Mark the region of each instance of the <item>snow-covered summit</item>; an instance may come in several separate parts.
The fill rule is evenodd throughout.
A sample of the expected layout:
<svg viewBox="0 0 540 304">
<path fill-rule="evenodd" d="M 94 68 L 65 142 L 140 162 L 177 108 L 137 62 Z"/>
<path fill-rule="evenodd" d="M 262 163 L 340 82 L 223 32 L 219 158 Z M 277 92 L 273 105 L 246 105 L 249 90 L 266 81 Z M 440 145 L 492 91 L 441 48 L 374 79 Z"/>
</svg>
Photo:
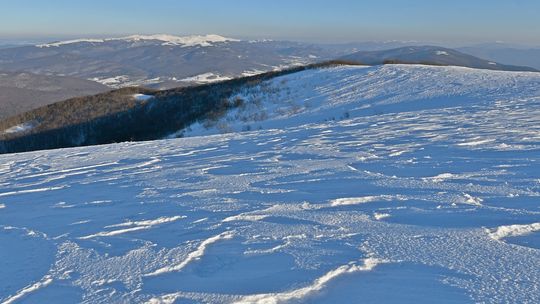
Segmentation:
<svg viewBox="0 0 540 304">
<path fill-rule="evenodd" d="M 114 38 L 92 39 L 94 38 L 86 39 L 86 38 L 49 43 L 36 45 L 36 47 L 42 48 L 55 47 L 79 43 L 102 43 L 110 41 L 125 41 L 129 42 L 146 41 L 158 41 L 162 42 L 162 45 L 173 45 L 186 47 L 195 46 L 201 46 L 206 47 L 211 46 L 215 43 L 236 42 L 241 41 L 237 39 L 229 38 L 214 34 L 204 35 L 177 36 L 166 34 L 155 34 L 153 35 L 133 35 L 124 37 Z"/>
<path fill-rule="evenodd" d="M 158 34 L 154 35 L 134 35 L 126 37 L 119 38 L 119 40 L 133 41 L 148 40 L 156 40 L 164 42 L 162 45 L 169 45 L 192 46 L 211 46 L 215 43 L 232 42 L 236 42 L 241 41 L 237 39 L 229 38 L 214 34 L 206 35 L 177 36 L 164 34 Z"/>
</svg>

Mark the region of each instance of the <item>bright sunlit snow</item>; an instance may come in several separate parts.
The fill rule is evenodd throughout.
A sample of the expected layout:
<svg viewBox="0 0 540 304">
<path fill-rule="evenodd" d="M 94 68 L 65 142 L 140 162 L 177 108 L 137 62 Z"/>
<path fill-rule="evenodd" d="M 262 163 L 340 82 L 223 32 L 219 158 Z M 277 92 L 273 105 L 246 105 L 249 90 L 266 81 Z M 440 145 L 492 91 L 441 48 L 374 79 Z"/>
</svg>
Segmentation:
<svg viewBox="0 0 540 304">
<path fill-rule="evenodd" d="M 449 56 L 449 53 L 445 51 L 438 51 L 437 50 L 436 55 L 443 56 Z"/>
<path fill-rule="evenodd" d="M 128 143 L 0 156 L 0 283 L 0 302 L 79 303 L 291 303 L 540 303 L 540 175 L 540 74 L 485 71 L 462 68 L 397 65 L 376 67 L 341 67 L 307 71 L 280 77 L 238 93 L 245 105 L 220 120 L 195 125 L 185 135 L 215 135 L 149 142 Z M 250 132 L 219 134 L 244 129 Z"/>
<path fill-rule="evenodd" d="M 231 79 L 231 77 L 223 76 L 218 75 L 210 72 L 206 73 L 205 73 L 191 77 L 185 78 L 180 81 L 187 82 L 205 83 L 209 83 L 227 80 Z"/>
<path fill-rule="evenodd" d="M 153 98 L 155 96 L 150 95 L 140 94 L 134 94 L 133 97 L 134 98 L 138 101 L 146 101 Z"/>
</svg>

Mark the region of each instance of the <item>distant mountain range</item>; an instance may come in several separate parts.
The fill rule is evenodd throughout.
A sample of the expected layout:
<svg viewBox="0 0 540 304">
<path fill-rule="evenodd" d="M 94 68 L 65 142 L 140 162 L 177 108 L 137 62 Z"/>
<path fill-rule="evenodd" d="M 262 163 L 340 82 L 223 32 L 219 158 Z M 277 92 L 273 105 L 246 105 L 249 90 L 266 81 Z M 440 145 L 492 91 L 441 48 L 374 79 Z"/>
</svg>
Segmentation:
<svg viewBox="0 0 540 304">
<path fill-rule="evenodd" d="M 261 40 L 244 41 L 215 35 L 181 37 L 169 35 L 134 35 L 129 37 L 101 39 L 80 39 L 6 49 L 0 50 L 0 69 L 11 71 L 26 71 L 39 74 L 65 75 L 95 81 L 113 88 L 139 85 L 156 88 L 167 88 L 183 86 L 195 83 L 204 83 L 245 76 L 338 57 L 354 51 L 354 47 L 348 46 L 340 48 L 292 42 Z"/>
<path fill-rule="evenodd" d="M 376 65 L 392 63 L 397 64 L 418 64 L 467 67 L 472 68 L 494 70 L 517 71 L 539 71 L 533 68 L 524 66 L 515 66 L 503 64 L 496 62 L 483 59 L 470 55 L 451 49 L 434 46 L 408 46 L 389 50 L 375 51 L 360 51 L 340 58 L 343 60 L 370 65 Z"/>
<path fill-rule="evenodd" d="M 528 67 L 507 65 L 491 59 L 485 60 L 456 50 L 434 46 L 408 46 L 417 42 L 388 41 L 384 42 L 367 42 L 343 44 L 313 44 L 283 41 L 263 40 L 242 40 L 215 35 L 191 36 L 153 35 L 133 35 L 119 38 L 75 39 L 34 45 L 16 46 L 0 49 L 0 72 L 0 91 L 0 120 L 43 106 L 70 98 L 96 94 L 112 89 L 137 86 L 153 89 L 169 89 L 216 82 L 299 66 L 339 58 L 345 61 L 369 65 L 389 63 L 416 63 L 438 65 L 452 65 L 494 70 L 535 71 Z M 476 51 L 489 49 L 501 51 L 496 46 L 476 46 Z M 112 113 L 112 108 L 108 110 L 100 105 L 100 114 Z"/>
</svg>

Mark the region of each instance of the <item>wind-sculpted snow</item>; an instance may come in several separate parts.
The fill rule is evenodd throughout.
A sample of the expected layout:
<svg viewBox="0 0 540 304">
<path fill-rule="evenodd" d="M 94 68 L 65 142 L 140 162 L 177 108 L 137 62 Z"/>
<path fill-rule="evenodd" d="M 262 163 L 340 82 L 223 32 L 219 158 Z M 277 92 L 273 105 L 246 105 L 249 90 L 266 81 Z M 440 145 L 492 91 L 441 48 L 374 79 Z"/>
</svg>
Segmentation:
<svg viewBox="0 0 540 304">
<path fill-rule="evenodd" d="M 130 222 L 106 226 L 105 228 L 120 227 L 131 227 L 127 228 L 116 230 L 102 232 L 82 237 L 78 239 L 89 239 L 98 237 L 113 236 L 130 232 L 141 230 L 150 229 L 154 226 L 160 224 L 172 222 L 186 217 L 182 216 L 174 216 L 172 217 L 163 217 L 153 220 L 149 220 Z M 96 203 L 95 201 L 90 203 Z"/>
<path fill-rule="evenodd" d="M 498 227 L 489 233 L 494 239 L 499 240 L 507 237 L 527 235 L 536 232 L 540 231 L 540 223 L 535 223 L 527 225 L 511 225 Z"/>
<path fill-rule="evenodd" d="M 18 293 L 11 297 L 7 299 L 2 303 L 7 304 L 15 303 L 18 300 L 22 298 L 27 294 L 31 293 L 41 288 L 43 288 L 50 284 L 53 280 L 49 277 L 47 276 L 40 282 L 38 282 L 19 291 Z"/>
<path fill-rule="evenodd" d="M 79 303 L 348 303 L 352 302 L 385 303 L 540 303 L 540 240 L 538 222 L 540 210 L 540 75 L 533 73 L 492 72 L 458 68 L 387 66 L 372 68 L 344 67 L 310 71 L 279 78 L 245 92 L 246 108 L 230 113 L 228 117 L 253 113 L 259 105 L 268 112 L 264 119 L 229 122 L 231 130 L 251 125 L 253 131 L 139 143 L 128 143 L 0 156 L 0 302 Z M 191 134 L 218 133 L 220 128 L 193 126 Z"/>
<path fill-rule="evenodd" d="M 147 274 L 147 276 L 155 276 L 163 274 L 169 272 L 175 272 L 180 271 L 184 268 L 190 263 L 203 257 L 208 246 L 220 240 L 224 240 L 231 239 L 234 235 L 231 233 L 222 233 L 222 234 L 212 237 L 202 242 L 198 248 L 194 251 L 189 254 L 185 260 L 178 264 L 158 269 L 151 273 Z"/>
</svg>

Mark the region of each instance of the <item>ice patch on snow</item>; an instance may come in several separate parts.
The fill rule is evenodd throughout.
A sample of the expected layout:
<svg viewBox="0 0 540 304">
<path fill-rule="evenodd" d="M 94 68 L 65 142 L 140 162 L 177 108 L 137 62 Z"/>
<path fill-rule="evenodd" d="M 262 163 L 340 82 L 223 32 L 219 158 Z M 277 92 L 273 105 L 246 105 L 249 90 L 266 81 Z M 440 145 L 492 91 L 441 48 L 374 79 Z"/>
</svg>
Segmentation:
<svg viewBox="0 0 540 304">
<path fill-rule="evenodd" d="M 438 51 L 437 50 L 436 55 L 441 56 L 449 56 L 449 53 L 445 51 Z"/>
</svg>

